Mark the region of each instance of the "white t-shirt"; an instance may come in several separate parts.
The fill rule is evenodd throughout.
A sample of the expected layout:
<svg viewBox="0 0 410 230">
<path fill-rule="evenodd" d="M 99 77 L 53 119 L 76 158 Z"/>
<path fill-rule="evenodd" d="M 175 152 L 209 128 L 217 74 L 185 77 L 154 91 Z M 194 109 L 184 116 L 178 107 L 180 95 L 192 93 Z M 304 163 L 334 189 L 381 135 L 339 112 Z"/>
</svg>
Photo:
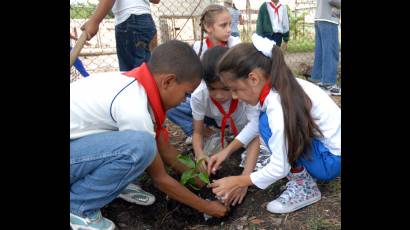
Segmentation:
<svg viewBox="0 0 410 230">
<path fill-rule="evenodd" d="M 230 36 L 228 39 L 227 44 L 228 48 L 230 48 L 240 43 L 241 43 L 241 41 L 239 37 Z M 199 53 L 200 45 L 201 42 L 199 41 L 195 41 L 193 45 L 193 47 L 194 51 L 198 54 Z M 201 56 L 200 58 L 202 58 L 203 55 L 208 48 L 206 43 L 206 39 L 204 39 L 203 42 Z"/>
<path fill-rule="evenodd" d="M 111 72 L 109 73 L 93 74 L 86 78 L 80 79 L 70 84 L 70 140 L 76 139 L 87 135 L 111 131 L 133 130 L 140 131 L 146 131 L 155 137 L 154 124 L 151 116 L 149 110 L 146 92 L 140 83 L 133 78 L 123 75 L 119 72 Z"/>
<path fill-rule="evenodd" d="M 289 22 L 287 10 L 287 6 L 279 1 L 277 5 L 274 6 L 278 6 L 280 3 L 281 5 L 278 10 L 278 16 L 277 14 L 276 14 L 274 10 L 268 2 L 266 4 L 267 9 L 270 19 L 272 27 L 274 33 L 285 33 L 289 31 Z M 277 19 L 279 14 L 279 20 Z"/>
<path fill-rule="evenodd" d="M 117 25 L 123 22 L 132 14 L 138 15 L 147 14 L 151 14 L 150 5 L 149 0 L 116 0 L 112 8 L 112 11 L 115 17 L 115 25 Z"/>
<path fill-rule="evenodd" d="M 233 114 L 231 115 L 237 128 L 239 133 L 236 137 L 236 139 L 246 146 L 257 136 L 259 132 L 258 127 L 258 119 L 259 113 L 258 106 L 251 106 L 243 102 L 239 101 L 237 108 Z M 215 120 L 220 128 L 223 116 L 216 106 L 211 100 L 209 94 L 206 84 L 203 80 L 192 94 L 190 102 L 192 110 L 193 119 L 198 120 L 203 120 L 205 116 L 215 119 Z M 221 105 L 226 113 L 229 111 L 231 100 Z"/>
<path fill-rule="evenodd" d="M 286 176 L 290 169 L 290 165 L 288 161 L 285 141 L 283 112 L 279 94 L 272 89 L 266 98 L 261 110 L 266 112 L 268 119 L 270 129 L 272 133 L 268 143 L 264 143 L 263 139 L 261 138 L 262 143 L 269 146 L 272 154 L 270 158 L 270 163 L 260 170 L 250 175 L 252 183 L 262 189 L 268 187 L 269 185 Z M 307 81 L 298 78 L 297 80 L 311 100 L 312 104 L 311 115 L 317 125 L 323 134 L 324 138 L 318 138 L 329 150 L 333 154 L 337 156 L 341 156 L 341 110 L 331 98 L 321 89 L 317 86 Z"/>
</svg>

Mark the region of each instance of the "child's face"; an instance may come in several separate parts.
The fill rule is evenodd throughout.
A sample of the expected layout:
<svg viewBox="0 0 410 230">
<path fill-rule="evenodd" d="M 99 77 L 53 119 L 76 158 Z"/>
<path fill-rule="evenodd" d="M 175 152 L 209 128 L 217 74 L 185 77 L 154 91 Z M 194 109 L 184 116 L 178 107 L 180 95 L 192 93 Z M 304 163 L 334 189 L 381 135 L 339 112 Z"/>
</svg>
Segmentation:
<svg viewBox="0 0 410 230">
<path fill-rule="evenodd" d="M 230 36 L 231 34 L 231 17 L 229 13 L 229 12 L 224 11 L 220 13 L 215 15 L 214 22 L 211 26 L 206 26 L 206 30 L 209 36 L 211 36 L 215 39 L 217 40 L 226 42 Z"/>
<path fill-rule="evenodd" d="M 177 79 L 173 79 L 167 84 L 169 85 L 163 86 L 160 90 L 161 98 L 165 108 L 165 110 L 178 106 L 181 103 L 186 99 L 187 95 L 192 93 L 197 87 L 200 83 L 201 81 L 202 80 L 198 79 L 195 81 L 185 81 L 180 83 L 175 80 Z"/>
<path fill-rule="evenodd" d="M 257 105 L 259 101 L 259 96 L 262 89 L 265 81 L 257 76 L 253 75 L 247 78 L 236 79 L 231 73 L 221 73 L 220 75 L 221 79 L 225 85 L 229 88 L 232 94 L 232 98 L 236 99 L 237 98 L 242 101 L 253 106 Z"/>
<path fill-rule="evenodd" d="M 221 81 L 216 81 L 218 82 L 214 82 L 208 85 L 207 86 L 209 92 L 209 96 L 216 100 L 217 101 L 222 104 L 232 99 L 232 95 L 229 88 L 224 85 Z"/>
</svg>

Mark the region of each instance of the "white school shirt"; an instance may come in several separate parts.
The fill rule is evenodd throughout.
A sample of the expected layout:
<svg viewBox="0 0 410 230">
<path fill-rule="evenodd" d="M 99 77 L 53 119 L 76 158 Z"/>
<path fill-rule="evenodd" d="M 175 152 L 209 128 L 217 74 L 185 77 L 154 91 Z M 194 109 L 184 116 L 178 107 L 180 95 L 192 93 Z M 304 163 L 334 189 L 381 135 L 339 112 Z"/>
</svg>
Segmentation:
<svg viewBox="0 0 410 230">
<path fill-rule="evenodd" d="M 119 131 L 128 130 L 145 131 L 155 137 L 154 124 L 148 108 L 149 104 L 145 90 L 135 78 L 125 76 L 119 72 L 111 72 L 109 73 L 93 74 L 86 78 L 80 79 L 70 84 L 70 140 L 94 134 L 111 131 Z"/>
<path fill-rule="evenodd" d="M 227 41 L 227 45 L 229 49 L 230 48 L 240 43 L 241 43 L 241 41 L 239 37 L 230 36 Z M 195 41 L 193 45 L 193 47 L 194 51 L 198 54 L 199 53 L 200 45 L 201 42 L 199 41 Z M 203 39 L 202 51 L 201 54 L 200 58 L 202 58 L 203 55 L 208 48 L 206 43 L 206 39 Z"/>
<path fill-rule="evenodd" d="M 280 1 L 279 0 L 277 5 L 276 4 L 272 2 L 276 7 L 280 4 L 282 5 L 278 10 L 279 18 L 279 22 L 278 20 L 278 16 L 275 12 L 274 10 L 269 3 L 270 2 L 266 2 L 266 5 L 267 9 L 270 19 L 272 27 L 274 33 L 285 33 L 289 31 L 289 22 L 287 8 L 285 4 L 284 4 Z"/>
<path fill-rule="evenodd" d="M 239 101 L 235 112 L 231 115 L 238 130 L 239 134 L 235 138 L 239 141 L 246 146 L 257 136 L 259 132 L 258 125 L 258 119 L 259 113 L 258 106 L 251 106 L 241 101 Z M 221 127 L 222 120 L 223 116 L 214 103 L 210 100 L 209 92 L 205 82 L 202 80 L 201 84 L 194 91 L 191 96 L 190 105 L 191 105 L 193 118 L 196 120 L 203 120 L 205 116 L 215 119 L 215 120 L 219 127 Z M 225 112 L 228 112 L 230 107 L 231 101 L 221 104 Z M 230 125 L 229 121 L 226 123 Z"/>
<path fill-rule="evenodd" d="M 115 21 L 115 25 L 117 25 L 125 21 L 131 14 L 138 15 L 147 14 L 151 14 L 150 5 L 149 0 L 116 0 L 112 8 L 112 11 L 114 15 Z"/>
<path fill-rule="evenodd" d="M 268 119 L 269 125 L 272 135 L 269 140 L 269 143 L 265 143 L 261 137 L 261 141 L 264 145 L 268 144 L 271 151 L 270 161 L 265 167 L 258 171 L 251 173 L 250 177 L 253 184 L 262 189 L 264 189 L 273 183 L 287 175 L 291 167 L 288 161 L 285 141 L 283 112 L 279 94 L 275 91 L 271 89 L 262 106 L 261 111 L 266 112 Z M 341 110 L 331 98 L 321 89 L 317 86 L 307 81 L 298 78 L 297 80 L 311 100 L 312 104 L 311 115 L 323 134 L 324 138 L 318 138 L 329 150 L 333 154 L 337 156 L 341 156 Z"/>
</svg>

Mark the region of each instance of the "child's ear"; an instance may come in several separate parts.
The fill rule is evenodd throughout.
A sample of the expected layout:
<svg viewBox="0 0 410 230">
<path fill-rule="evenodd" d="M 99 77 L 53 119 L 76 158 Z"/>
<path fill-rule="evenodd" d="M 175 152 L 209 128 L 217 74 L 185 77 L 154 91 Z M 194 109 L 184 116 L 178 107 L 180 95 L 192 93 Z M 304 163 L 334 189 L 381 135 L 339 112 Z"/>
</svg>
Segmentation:
<svg viewBox="0 0 410 230">
<path fill-rule="evenodd" d="M 167 75 L 163 75 L 161 82 L 161 88 L 165 89 L 166 90 L 173 87 L 173 86 L 178 83 L 177 82 L 176 75 L 174 74 L 165 74 Z"/>
<path fill-rule="evenodd" d="M 248 79 L 247 77 L 248 83 L 252 86 L 257 86 L 259 83 L 261 79 L 259 78 L 261 77 L 259 72 L 255 71 L 251 71 L 248 75 Z"/>
</svg>

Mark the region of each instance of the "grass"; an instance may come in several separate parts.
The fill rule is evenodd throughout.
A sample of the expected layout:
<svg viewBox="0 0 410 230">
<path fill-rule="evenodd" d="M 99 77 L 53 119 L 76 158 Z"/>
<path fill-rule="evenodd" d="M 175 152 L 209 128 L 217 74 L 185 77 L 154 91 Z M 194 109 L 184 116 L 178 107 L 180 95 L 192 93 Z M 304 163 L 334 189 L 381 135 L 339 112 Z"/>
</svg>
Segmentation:
<svg viewBox="0 0 410 230">
<path fill-rule="evenodd" d="M 312 230 L 322 230 L 339 229 L 341 228 L 340 223 L 334 223 L 331 221 L 327 219 L 321 217 L 319 218 L 313 218 L 308 220 L 307 225 L 307 229 Z"/>
<path fill-rule="evenodd" d="M 314 39 L 302 39 L 294 40 L 290 39 L 288 42 L 288 47 L 287 52 L 293 53 L 304 52 L 312 52 L 314 51 L 315 43 Z"/>
</svg>

